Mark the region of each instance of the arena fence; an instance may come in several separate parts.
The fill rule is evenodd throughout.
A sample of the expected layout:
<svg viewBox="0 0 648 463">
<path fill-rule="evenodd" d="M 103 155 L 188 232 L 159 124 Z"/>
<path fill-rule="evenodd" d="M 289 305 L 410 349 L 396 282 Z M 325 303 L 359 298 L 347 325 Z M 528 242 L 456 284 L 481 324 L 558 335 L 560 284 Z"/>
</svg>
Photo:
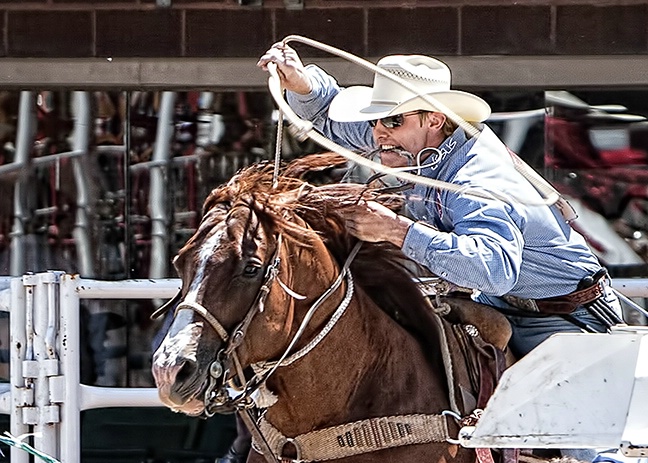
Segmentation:
<svg viewBox="0 0 648 463">
<path fill-rule="evenodd" d="M 75 463 L 80 461 L 81 414 L 83 410 L 110 407 L 161 407 L 155 388 L 112 388 L 80 384 L 80 332 L 79 319 L 81 299 L 126 299 L 171 298 L 178 289 L 181 282 L 175 279 L 133 280 L 110 282 L 85 279 L 59 272 L 46 272 L 10 279 L 10 387 L 0 395 L 0 412 L 10 414 L 10 432 L 16 437 L 33 431 L 35 448 L 64 462 Z M 11 448 L 11 461 L 15 463 L 27 463 L 30 455 L 18 449 Z"/>
<path fill-rule="evenodd" d="M 156 390 L 152 388 L 108 388 L 80 384 L 80 299 L 140 299 L 171 298 L 180 287 L 179 279 L 163 279 L 103 281 L 82 278 L 56 271 L 21 276 L 19 277 L 0 277 L 0 298 L 0 308 L 10 311 L 10 382 L 0 393 L 0 413 L 10 414 L 10 431 L 15 437 L 34 432 L 33 447 L 66 463 L 81 462 L 81 411 L 109 407 L 161 407 Z M 617 279 L 612 285 L 628 297 L 648 297 L 648 279 Z M 12 463 L 29 463 L 30 455 L 21 450 L 11 447 L 11 459 Z"/>
</svg>

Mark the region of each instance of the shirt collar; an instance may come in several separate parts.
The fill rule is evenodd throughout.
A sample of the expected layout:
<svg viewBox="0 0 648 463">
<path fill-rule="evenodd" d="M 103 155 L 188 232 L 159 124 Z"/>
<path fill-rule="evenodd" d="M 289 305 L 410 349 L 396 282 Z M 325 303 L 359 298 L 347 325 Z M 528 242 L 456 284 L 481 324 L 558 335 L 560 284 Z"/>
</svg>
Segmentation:
<svg viewBox="0 0 648 463">
<path fill-rule="evenodd" d="M 434 171 L 444 164 L 444 162 L 448 155 L 457 151 L 457 149 L 465 145 L 467 141 L 466 135 L 463 129 L 457 128 L 454 132 L 441 143 L 438 148 L 434 148 L 433 151 L 422 164 L 423 168 L 428 168 Z"/>
</svg>

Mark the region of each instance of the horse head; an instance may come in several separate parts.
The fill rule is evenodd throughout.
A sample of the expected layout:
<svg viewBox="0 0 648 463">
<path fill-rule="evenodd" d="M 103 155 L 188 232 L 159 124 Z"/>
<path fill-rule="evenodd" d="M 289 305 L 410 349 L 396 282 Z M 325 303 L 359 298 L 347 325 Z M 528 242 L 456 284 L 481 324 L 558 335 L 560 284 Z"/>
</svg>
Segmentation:
<svg viewBox="0 0 648 463">
<path fill-rule="evenodd" d="M 192 415 L 210 415 L 216 412 L 225 413 L 250 405 L 251 396 L 262 384 L 261 374 L 251 371 L 250 366 L 281 357 L 294 337 L 302 316 L 296 305 L 311 304 L 336 276 L 337 268 L 333 259 L 327 252 L 321 239 L 300 219 L 291 206 L 299 192 L 289 180 L 283 187 L 273 188 L 266 171 L 251 168 L 211 194 L 206 201 L 200 226 L 174 259 L 174 265 L 183 283 L 173 321 L 162 343 L 153 356 L 153 373 L 162 402 L 173 410 Z M 312 262 L 318 262 L 307 273 L 294 270 L 307 268 Z"/>
</svg>

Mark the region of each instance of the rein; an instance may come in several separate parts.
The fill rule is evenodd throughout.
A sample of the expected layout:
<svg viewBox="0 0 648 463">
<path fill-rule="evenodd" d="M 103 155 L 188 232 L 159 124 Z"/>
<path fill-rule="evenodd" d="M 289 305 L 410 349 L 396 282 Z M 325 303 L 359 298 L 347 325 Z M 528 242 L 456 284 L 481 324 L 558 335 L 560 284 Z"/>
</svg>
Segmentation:
<svg viewBox="0 0 648 463">
<path fill-rule="evenodd" d="M 216 318 L 201 303 L 182 301 L 175 309 L 176 314 L 181 309 L 192 310 L 204 318 L 226 344 L 225 348 L 220 350 L 209 368 L 208 385 L 204 395 L 205 415 L 209 417 L 215 414 L 214 408 L 229 405 L 241 410 L 253 407 L 254 403 L 251 397 L 280 366 L 290 365 L 311 352 L 331 330 L 344 313 L 353 296 L 354 284 L 349 268 L 361 246 L 361 242 L 356 243 L 336 279 L 310 307 L 295 334 L 278 361 L 264 361 L 251 365 L 256 374 L 250 380 L 246 380 L 237 352 L 255 315 L 264 311 L 266 300 L 275 278 L 285 293 L 296 299 L 305 298 L 287 287 L 278 277 L 281 260 L 279 254 L 283 242 L 282 235 L 278 234 L 277 245 L 266 271 L 265 279 L 256 297 L 243 319 L 230 334 Z M 308 324 L 317 310 L 340 286 L 345 278 L 347 282 L 347 288 L 344 298 L 340 303 L 331 318 L 317 336 L 303 348 L 289 356 L 304 332 Z M 228 360 L 231 360 L 240 384 L 236 385 L 233 377 L 227 381 L 224 377 Z M 242 391 L 236 396 L 231 398 L 224 386 L 226 382 L 234 391 Z"/>
<path fill-rule="evenodd" d="M 354 284 L 351 272 L 347 272 L 347 290 L 344 298 L 333 315 L 319 334 L 304 347 L 298 351 L 286 358 L 286 354 L 292 349 L 292 343 L 286 350 L 280 360 L 276 361 L 266 361 L 258 362 L 252 365 L 253 369 L 263 372 L 270 370 L 274 370 L 280 366 L 287 366 L 302 358 L 315 348 L 319 343 L 330 331 L 345 312 L 352 298 L 354 291 Z M 310 309 L 309 313 L 317 308 L 315 304 Z M 297 335 L 293 339 L 294 342 L 298 339 Z M 301 328 L 306 326 L 303 321 Z M 333 288 L 332 285 L 329 289 Z"/>
<path fill-rule="evenodd" d="M 286 366 L 291 364 L 300 359 L 310 352 L 330 331 L 345 311 L 349 304 L 352 298 L 354 289 L 353 279 L 349 269 L 351 263 L 357 254 L 361 246 L 360 240 L 355 246 L 347 258 L 343 267 L 337 278 L 327 290 L 313 303 L 303 320 L 297 332 L 284 352 L 281 358 L 277 361 L 258 362 L 255 366 L 263 370 L 270 369 L 268 376 L 274 372 L 280 366 Z M 347 280 L 347 290 L 344 298 L 329 321 L 318 335 L 308 344 L 290 357 L 286 358 L 297 342 L 303 333 L 307 325 L 317 309 L 334 291 L 338 289 L 345 276 Z"/>
<path fill-rule="evenodd" d="M 236 406 L 251 407 L 253 402 L 249 397 L 267 382 L 268 378 L 280 367 L 288 365 L 303 357 L 313 349 L 330 331 L 345 311 L 349 304 L 353 295 L 353 281 L 349 268 L 361 246 L 361 242 L 358 242 L 349 255 L 337 278 L 325 292 L 312 304 L 292 339 L 279 360 L 272 362 L 260 362 L 251 366 L 255 369 L 255 376 L 246 383 L 241 394 L 229 401 Z M 347 282 L 347 291 L 344 298 L 329 321 L 319 334 L 303 348 L 288 358 L 287 357 L 303 334 L 314 313 L 339 287 L 346 276 Z M 206 407 L 211 404 L 206 394 L 205 401 Z"/>
</svg>

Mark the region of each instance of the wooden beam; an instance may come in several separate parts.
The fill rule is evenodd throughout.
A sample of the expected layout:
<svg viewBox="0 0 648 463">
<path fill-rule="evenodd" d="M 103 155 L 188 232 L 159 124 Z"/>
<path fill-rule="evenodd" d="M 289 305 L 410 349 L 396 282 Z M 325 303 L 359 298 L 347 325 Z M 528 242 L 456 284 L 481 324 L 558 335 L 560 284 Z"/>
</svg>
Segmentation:
<svg viewBox="0 0 648 463">
<path fill-rule="evenodd" d="M 252 89 L 266 89 L 268 75 L 255 66 L 256 59 L 246 58 L 195 59 L 189 58 L 141 59 L 126 58 L 90 59 L 29 59 L 1 58 L 0 63 L 0 88 L 36 89 L 51 88 L 94 89 L 99 88 L 180 90 L 185 89 L 231 90 Z M 454 88 L 488 89 L 534 88 L 541 89 L 564 88 L 601 88 L 648 87 L 648 60 L 645 56 L 624 55 L 620 56 L 498 56 L 476 57 L 440 57 L 452 68 Z M 369 84 L 372 79 L 370 73 L 351 63 L 337 59 L 312 60 L 335 76 L 342 85 Z"/>
</svg>

